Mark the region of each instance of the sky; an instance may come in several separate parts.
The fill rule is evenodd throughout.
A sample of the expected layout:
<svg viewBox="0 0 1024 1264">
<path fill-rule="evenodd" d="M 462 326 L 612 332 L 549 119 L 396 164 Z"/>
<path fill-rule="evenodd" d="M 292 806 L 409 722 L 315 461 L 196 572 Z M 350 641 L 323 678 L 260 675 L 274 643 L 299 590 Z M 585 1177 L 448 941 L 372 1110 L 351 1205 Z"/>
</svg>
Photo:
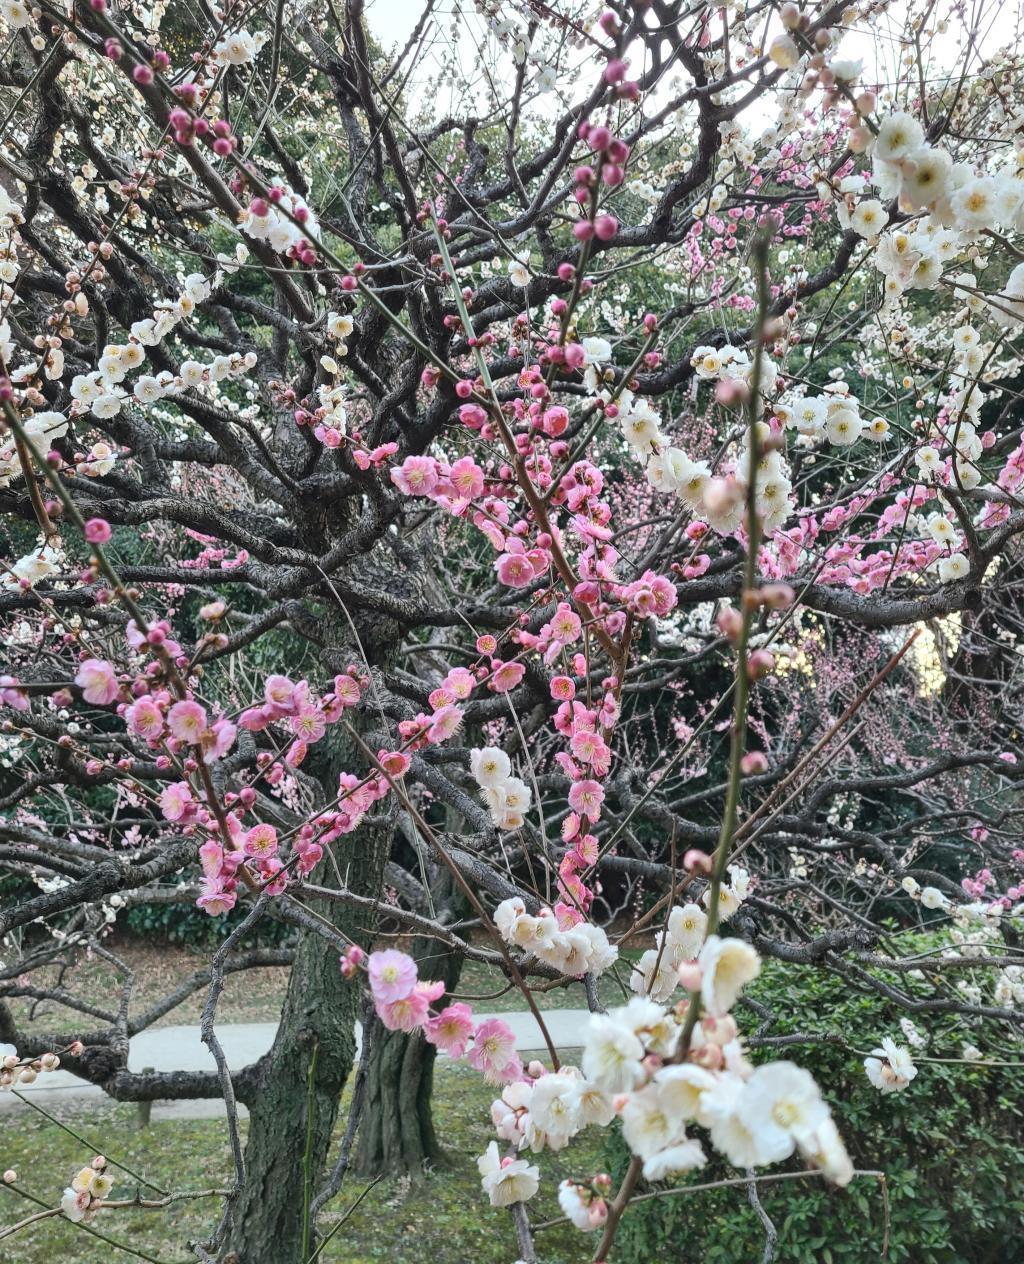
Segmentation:
<svg viewBox="0 0 1024 1264">
<path fill-rule="evenodd" d="M 437 0 L 424 35 L 423 49 L 407 91 L 413 105 L 439 117 L 449 112 L 460 112 L 460 101 L 438 76 L 444 55 L 454 47 L 467 72 L 480 75 L 478 48 L 482 39 L 487 38 L 486 25 L 471 0 Z M 908 0 L 894 0 L 883 23 L 874 33 L 854 30 L 843 40 L 840 56 L 864 61 L 863 82 L 888 82 L 894 77 L 899 57 L 899 42 L 907 27 Z M 982 55 L 990 54 L 1002 43 L 1011 43 L 1021 26 L 1021 7 L 1016 0 L 967 0 L 967 23 L 980 29 L 976 45 Z M 385 49 L 400 49 L 405 45 L 423 11 L 425 0 L 367 0 L 366 18 L 372 34 Z M 944 67 L 957 70 L 962 60 L 962 24 L 953 20 L 944 34 L 937 37 L 934 47 L 936 59 Z M 774 107 L 769 101 L 752 108 L 743 121 L 756 130 L 774 123 Z M 553 113 L 559 109 L 558 97 L 549 93 L 543 105 Z M 501 66 L 510 83 L 515 69 L 507 56 Z M 511 15 L 521 12 L 521 5 L 509 4 L 502 7 Z M 935 12 L 942 13 L 944 5 L 940 1 Z"/>
</svg>

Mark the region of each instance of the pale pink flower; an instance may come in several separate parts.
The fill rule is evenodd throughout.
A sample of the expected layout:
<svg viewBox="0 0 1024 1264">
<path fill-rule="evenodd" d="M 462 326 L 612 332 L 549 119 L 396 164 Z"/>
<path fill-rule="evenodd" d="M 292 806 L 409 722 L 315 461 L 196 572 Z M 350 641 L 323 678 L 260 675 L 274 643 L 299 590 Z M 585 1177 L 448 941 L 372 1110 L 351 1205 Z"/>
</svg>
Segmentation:
<svg viewBox="0 0 1024 1264">
<path fill-rule="evenodd" d="M 458 730 L 462 721 L 462 709 L 453 705 L 447 705 L 434 713 L 431 718 L 431 724 L 426 733 L 427 741 L 434 744 L 449 740 Z"/>
<path fill-rule="evenodd" d="M 463 1002 L 457 1002 L 448 1006 L 436 1017 L 429 1020 L 425 1032 L 426 1039 L 452 1058 L 461 1058 L 473 1034 L 473 1016 L 471 1007 Z"/>
<path fill-rule="evenodd" d="M 221 716 L 208 730 L 203 733 L 200 739 L 204 761 L 208 764 L 220 759 L 231 749 L 237 735 L 237 726 Z"/>
<path fill-rule="evenodd" d="M 525 586 L 531 583 L 535 577 L 534 567 L 526 553 L 504 553 L 494 562 L 499 581 L 506 586 L 517 587 Z"/>
<path fill-rule="evenodd" d="M 7 706 L 15 710 L 22 711 L 30 709 L 30 703 L 28 697 L 19 686 L 18 682 L 14 677 L 3 674 L 0 678 L 0 705 Z"/>
<path fill-rule="evenodd" d="M 167 722 L 172 735 L 182 741 L 193 745 L 198 744 L 207 727 L 207 713 L 200 704 L 192 700 L 184 700 L 174 704 L 168 713 Z"/>
<path fill-rule="evenodd" d="M 211 879 L 218 877 L 220 873 L 224 856 L 223 849 L 220 844 L 209 838 L 199 849 L 199 857 L 204 876 Z"/>
<path fill-rule="evenodd" d="M 244 849 L 247 855 L 260 858 L 264 858 L 276 855 L 278 848 L 277 830 L 268 823 L 260 823 L 248 830 L 245 836 Z"/>
<path fill-rule="evenodd" d="M 455 700 L 464 701 L 470 697 L 476 685 L 476 680 L 474 674 L 466 668 L 456 667 L 449 672 L 443 683 L 445 689 L 450 692 Z"/>
<path fill-rule="evenodd" d="M 417 982 L 417 968 L 415 960 L 407 954 L 393 949 L 389 949 L 372 953 L 368 960 L 368 973 L 370 986 L 375 1002 L 382 1004 L 391 1003 L 409 996 Z"/>
<path fill-rule="evenodd" d="M 291 718 L 291 727 L 296 736 L 301 740 L 308 743 L 315 743 L 322 738 L 326 730 L 326 722 L 322 713 L 314 708 L 304 708 Z"/>
<path fill-rule="evenodd" d="M 410 1033 L 424 1026 L 429 1017 L 429 1005 L 427 997 L 417 988 L 408 995 L 390 1002 L 375 1001 L 376 1013 L 386 1028 Z"/>
<path fill-rule="evenodd" d="M 600 817 L 602 805 L 605 797 L 605 793 L 602 787 L 596 780 L 586 779 L 574 783 L 569 790 L 568 799 L 570 806 L 576 811 L 585 816 L 591 821 L 597 821 Z"/>
<path fill-rule="evenodd" d="M 82 689 L 84 701 L 98 705 L 108 705 L 118 697 L 119 687 L 113 666 L 104 660 L 91 658 L 82 662 L 75 677 L 75 683 Z"/>
<path fill-rule="evenodd" d="M 343 674 L 335 677 L 334 684 L 334 694 L 344 706 L 354 706 L 359 702 L 361 694 L 358 682 L 350 675 Z"/>
<path fill-rule="evenodd" d="M 598 733 L 587 730 L 576 732 L 571 738 L 570 747 L 573 757 L 582 762 L 588 764 L 604 762 L 608 754 L 608 748 Z"/>
<path fill-rule="evenodd" d="M 292 709 L 294 695 L 296 686 L 289 678 L 281 675 L 272 675 L 267 678 L 264 687 L 264 695 L 268 703 L 288 712 Z"/>
<path fill-rule="evenodd" d="M 515 1036 L 509 1027 L 499 1019 L 489 1019 L 480 1025 L 475 1032 L 473 1045 L 468 1054 L 469 1065 L 481 1072 L 490 1083 L 502 1083 L 518 1078 L 522 1071 L 522 1066 L 515 1050 Z"/>
<path fill-rule="evenodd" d="M 218 916 L 226 914 L 234 907 L 237 898 L 234 892 L 227 891 L 210 884 L 198 898 L 196 904 L 211 916 Z"/>
<path fill-rule="evenodd" d="M 451 467 L 449 474 L 449 479 L 453 487 L 460 497 L 466 500 L 473 500 L 482 495 L 484 488 L 484 473 L 471 457 L 466 456 L 456 461 Z"/>
<path fill-rule="evenodd" d="M 522 663 L 514 662 L 501 663 L 494 672 L 489 683 L 490 689 L 495 692 L 507 692 L 516 687 L 521 681 L 525 673 L 525 667 Z"/>
<path fill-rule="evenodd" d="M 158 801 L 161 812 L 165 819 L 175 821 L 182 819 L 191 808 L 194 803 L 190 787 L 186 782 L 177 782 L 167 786 L 162 790 Z"/>
<path fill-rule="evenodd" d="M 267 713 L 267 707 L 252 707 L 244 710 L 238 719 L 238 727 L 248 731 L 263 731 L 268 727 L 273 717 Z"/>
<path fill-rule="evenodd" d="M 389 776 L 395 779 L 403 777 L 411 765 L 411 758 L 402 751 L 388 751 L 380 750 L 378 754 L 378 761 L 380 765 Z"/>
<path fill-rule="evenodd" d="M 429 495 L 436 488 L 439 476 L 436 461 L 432 458 L 424 456 L 408 456 L 402 465 L 391 470 L 390 476 L 393 483 L 406 495 Z"/>
<path fill-rule="evenodd" d="M 143 697 L 137 700 L 127 709 L 125 716 L 128 726 L 132 732 L 148 741 L 158 740 L 163 733 L 164 719 L 161 710 L 151 698 Z"/>
<path fill-rule="evenodd" d="M 560 603 L 555 616 L 550 623 L 552 634 L 565 645 L 578 640 L 582 630 L 582 624 L 578 615 L 565 603 Z"/>
</svg>

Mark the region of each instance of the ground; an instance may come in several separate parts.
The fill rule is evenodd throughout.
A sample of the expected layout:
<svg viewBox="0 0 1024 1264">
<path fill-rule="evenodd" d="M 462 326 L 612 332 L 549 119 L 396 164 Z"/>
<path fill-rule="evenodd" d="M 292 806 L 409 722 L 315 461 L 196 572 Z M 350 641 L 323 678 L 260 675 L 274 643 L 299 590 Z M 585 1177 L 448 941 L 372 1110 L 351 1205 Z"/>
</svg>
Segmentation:
<svg viewBox="0 0 1024 1264">
<path fill-rule="evenodd" d="M 488 1108 L 495 1092 L 474 1071 L 450 1065 L 438 1067 L 434 1102 L 449 1155 L 449 1166 L 427 1174 L 421 1183 L 385 1179 L 372 1187 L 319 1257 L 323 1264 L 424 1264 L 509 1264 L 515 1257 L 515 1241 L 508 1213 L 491 1208 L 481 1190 L 475 1160 L 493 1137 Z M 0 1151 L 0 1168 L 15 1168 L 21 1185 L 48 1206 L 55 1206 L 73 1173 L 96 1152 L 125 1164 L 162 1188 L 221 1188 L 230 1178 L 231 1162 L 223 1121 L 165 1121 L 139 1131 L 133 1106 L 110 1106 L 87 1113 L 62 1113 L 62 1120 L 90 1144 L 84 1144 L 39 1116 L 5 1115 Z M 161 1264 L 196 1264 L 185 1243 L 203 1236 L 215 1223 L 219 1199 L 207 1198 L 158 1210 L 102 1212 L 92 1227 L 131 1247 L 134 1255 L 91 1237 L 62 1218 L 47 1219 L 0 1245 L 0 1258 L 7 1264 L 97 1264 L 140 1257 Z M 541 1192 L 529 1205 L 533 1222 L 557 1218 L 557 1183 L 567 1175 L 589 1175 L 599 1169 L 599 1133 L 589 1129 L 567 1151 L 535 1157 L 542 1174 Z M 583 1264 L 593 1241 L 563 1224 L 542 1233 L 545 1264 Z M 0 1189 L 0 1229 L 39 1209 L 8 1190 Z M 348 1182 L 321 1224 L 328 1231 L 366 1188 L 365 1183 Z M 112 1168 L 116 1181 L 112 1198 L 132 1198 L 140 1185 L 136 1179 Z"/>
<path fill-rule="evenodd" d="M 435 1110 L 450 1162 L 417 1183 L 384 1180 L 372 1187 L 318 1258 L 325 1264 L 423 1264 L 508 1264 L 516 1255 L 509 1214 L 490 1208 L 480 1186 L 475 1160 L 493 1137 L 488 1108 L 496 1093 L 475 1071 L 441 1062 L 436 1075 Z M 221 1120 L 161 1121 L 140 1132 L 134 1106 L 63 1107 L 59 1118 L 84 1139 L 81 1143 L 38 1114 L 3 1115 L 0 1168 L 17 1170 L 20 1184 L 48 1206 L 55 1206 L 76 1169 L 100 1152 L 166 1189 L 224 1187 L 232 1171 L 225 1127 Z M 0 1259 L 6 1264 L 50 1264 L 54 1258 L 76 1264 L 140 1257 L 161 1264 L 195 1264 L 186 1243 L 211 1231 L 220 1200 L 207 1198 L 150 1211 L 110 1211 L 92 1226 L 132 1248 L 134 1255 L 94 1238 L 59 1217 L 43 1221 L 14 1238 L 0 1241 Z M 210 953 L 127 938 L 108 947 L 134 973 L 133 1014 L 141 1012 L 181 980 L 208 963 Z M 273 1021 L 277 1016 L 289 973 L 284 966 L 229 976 L 217 1014 L 221 1023 Z M 577 1138 L 567 1152 L 541 1155 L 542 1193 L 529 1204 L 534 1222 L 557 1218 L 556 1186 L 566 1175 L 590 1175 L 599 1169 L 599 1137 L 594 1130 Z M 523 997 L 493 969 L 468 962 L 457 993 L 483 1013 L 523 1009 Z M 120 989 L 119 971 L 109 962 L 96 957 L 79 961 L 63 981 L 64 989 L 94 1003 L 109 1005 Z M 564 1224 L 542 1233 L 545 1264 L 576 1264 L 589 1259 L 592 1241 Z M 0 1186 L 0 1229 L 40 1209 Z M 155 1025 L 197 1023 L 207 991 L 204 987 Z M 543 1008 L 581 1008 L 587 1003 L 580 984 L 543 993 Z M 75 1026 L 82 1018 L 50 1001 L 38 1008 L 32 1025 Z M 323 1217 L 321 1226 L 328 1231 L 366 1188 L 352 1182 Z M 601 978 L 601 993 L 607 1004 L 622 1003 L 629 967 Z M 117 1178 L 112 1198 L 133 1198 L 140 1182 L 113 1169 Z M 19 1020 L 26 1021 L 32 1002 L 21 998 L 12 1003 Z"/>
</svg>

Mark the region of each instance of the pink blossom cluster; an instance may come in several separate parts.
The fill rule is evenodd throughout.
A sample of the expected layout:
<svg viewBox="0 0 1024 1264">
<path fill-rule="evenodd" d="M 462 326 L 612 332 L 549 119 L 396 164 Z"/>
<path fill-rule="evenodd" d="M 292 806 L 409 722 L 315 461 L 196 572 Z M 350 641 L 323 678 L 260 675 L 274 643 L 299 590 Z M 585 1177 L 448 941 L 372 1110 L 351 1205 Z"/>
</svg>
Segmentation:
<svg viewBox="0 0 1024 1264">
<path fill-rule="evenodd" d="M 436 1013 L 431 1013 L 431 1005 L 445 994 L 444 982 L 419 980 L 417 964 L 411 956 L 398 950 L 389 949 L 371 953 L 365 965 L 376 1014 L 387 1029 L 408 1032 L 421 1031 L 426 1040 L 455 1060 L 465 1056 L 469 1065 L 483 1074 L 488 1083 L 501 1084 L 520 1079 L 523 1074 L 522 1064 L 515 1050 L 515 1037 L 506 1023 L 494 1018 L 475 1024 L 471 1007 L 462 1001 L 450 1004 Z M 352 949 L 342 959 L 342 971 L 350 978 L 354 972 Z M 358 956 L 354 958 L 357 966 L 363 958 Z"/>
</svg>

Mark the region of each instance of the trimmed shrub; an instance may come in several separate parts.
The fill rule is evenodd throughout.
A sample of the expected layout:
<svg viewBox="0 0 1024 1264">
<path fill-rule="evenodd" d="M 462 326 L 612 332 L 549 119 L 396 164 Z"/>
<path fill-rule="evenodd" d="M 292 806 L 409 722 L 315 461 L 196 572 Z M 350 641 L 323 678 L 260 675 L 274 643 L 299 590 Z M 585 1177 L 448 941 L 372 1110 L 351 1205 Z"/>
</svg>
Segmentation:
<svg viewBox="0 0 1024 1264">
<path fill-rule="evenodd" d="M 1024 1259 L 1020 1228 L 1024 1214 L 1024 1125 L 1021 1096 L 1022 1068 L 919 1062 L 917 1077 L 904 1092 L 883 1096 L 869 1084 L 858 1056 L 836 1044 L 795 1045 L 793 1058 L 816 1075 L 857 1168 L 884 1171 L 888 1196 L 888 1217 L 880 1182 L 857 1177 L 846 1190 L 833 1189 L 815 1177 L 759 1186 L 759 1199 L 778 1231 L 776 1264 L 954 1264 L 1007 1264 Z M 742 1186 L 713 1191 L 651 1199 L 628 1209 L 619 1228 L 615 1257 L 625 1264 L 670 1260 L 683 1264 L 748 1264 L 761 1259 L 766 1233 Z M 768 1035 L 835 1032 L 862 1051 L 872 1049 L 885 1034 L 905 1043 L 899 1028 L 900 1011 L 881 997 L 854 992 L 837 977 L 768 962 L 750 996 L 776 1016 Z M 963 1018 L 929 1016 L 919 1027 L 931 1037 L 921 1056 L 957 1057 L 972 1033 Z M 617 1128 L 612 1134 L 605 1155 L 608 1170 L 620 1180 L 630 1156 Z M 707 1147 L 709 1163 L 688 1182 L 697 1184 L 740 1175 Z M 752 1050 L 754 1062 L 786 1057 L 786 1050 Z M 1019 1060 L 1011 1048 L 998 1056 Z"/>
</svg>

